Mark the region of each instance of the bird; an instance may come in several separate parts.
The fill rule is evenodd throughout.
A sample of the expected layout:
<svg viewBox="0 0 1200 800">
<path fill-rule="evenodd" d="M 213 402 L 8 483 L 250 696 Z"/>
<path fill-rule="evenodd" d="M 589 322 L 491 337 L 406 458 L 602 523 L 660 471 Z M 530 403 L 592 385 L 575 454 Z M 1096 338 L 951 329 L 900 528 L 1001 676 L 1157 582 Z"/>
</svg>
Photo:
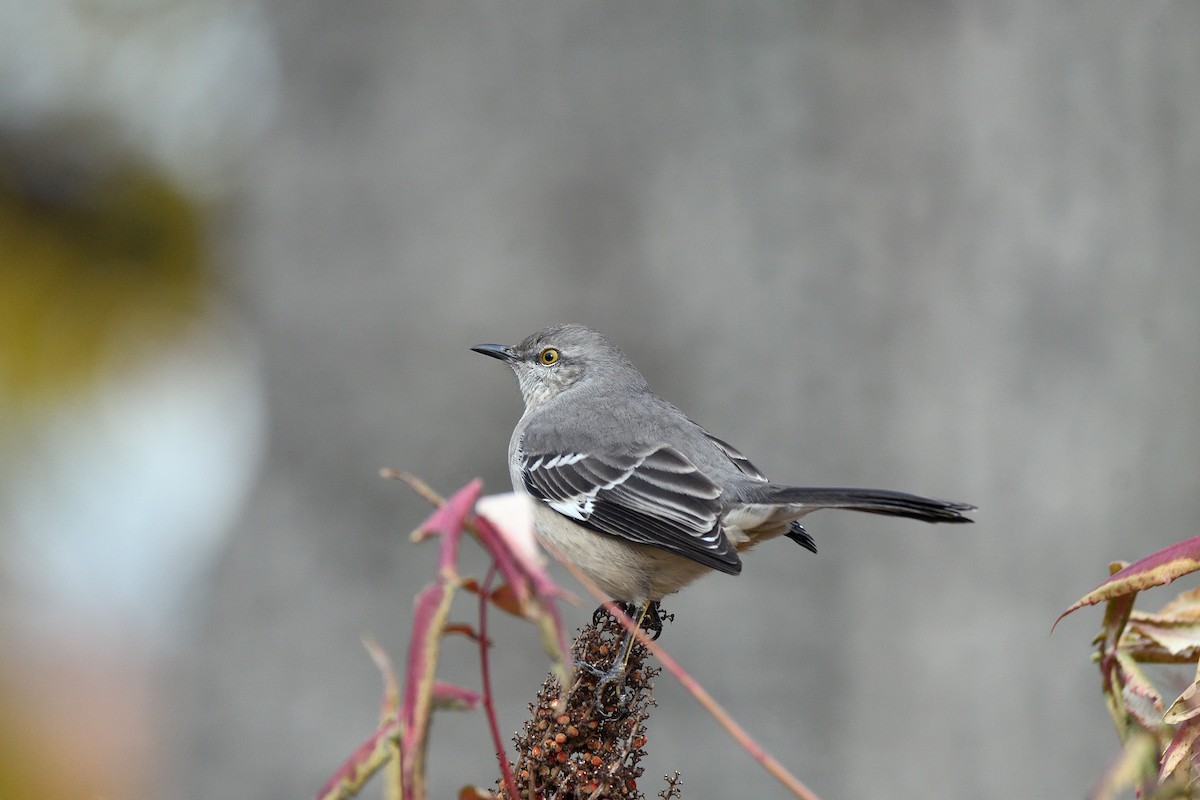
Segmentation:
<svg viewBox="0 0 1200 800">
<path fill-rule="evenodd" d="M 943 523 L 969 523 L 973 505 L 888 490 L 802 487 L 771 482 L 745 455 L 689 418 L 685 413 L 652 391 L 646 379 L 620 348 L 604 334 L 579 324 L 544 327 L 517 345 L 477 344 L 470 349 L 506 363 L 515 373 L 526 408 L 513 430 L 507 454 L 513 489 L 533 498 L 535 533 L 576 566 L 614 600 L 639 611 L 636 621 L 657 620 L 657 602 L 711 571 L 737 576 L 742 571 L 742 552 L 781 535 L 816 553 L 815 541 L 798 521 L 816 509 L 836 508 Z"/>
</svg>

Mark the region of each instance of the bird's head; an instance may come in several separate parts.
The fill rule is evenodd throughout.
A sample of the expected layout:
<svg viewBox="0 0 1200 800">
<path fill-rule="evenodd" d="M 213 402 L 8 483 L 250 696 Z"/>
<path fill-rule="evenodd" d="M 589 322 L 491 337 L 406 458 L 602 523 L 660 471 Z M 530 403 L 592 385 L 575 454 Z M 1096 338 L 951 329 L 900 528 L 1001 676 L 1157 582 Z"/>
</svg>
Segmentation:
<svg viewBox="0 0 1200 800">
<path fill-rule="evenodd" d="M 527 410 L 536 408 L 584 381 L 595 381 L 597 391 L 616 382 L 632 383 L 638 386 L 644 385 L 644 380 L 621 350 L 601 333 L 579 325 L 557 325 L 539 330 L 514 347 L 496 344 L 473 345 L 472 350 L 508 363 L 516 375 Z"/>
</svg>

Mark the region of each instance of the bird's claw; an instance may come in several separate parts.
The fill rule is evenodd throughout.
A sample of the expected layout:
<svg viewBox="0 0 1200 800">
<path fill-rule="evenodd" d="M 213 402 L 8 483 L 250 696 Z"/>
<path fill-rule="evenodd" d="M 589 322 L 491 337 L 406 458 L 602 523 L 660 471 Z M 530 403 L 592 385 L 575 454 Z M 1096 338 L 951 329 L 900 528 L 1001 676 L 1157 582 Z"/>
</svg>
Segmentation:
<svg viewBox="0 0 1200 800">
<path fill-rule="evenodd" d="M 657 641 L 662 634 L 664 619 L 659 605 L 656 601 L 650 603 L 641 624 L 641 628 L 647 632 L 652 640 Z M 615 605 L 621 608 L 627 615 L 636 620 L 639 607 L 633 604 L 615 601 Z M 607 606 L 601 605 L 593 612 L 592 623 L 597 626 L 601 625 L 605 616 L 609 614 Z"/>
<path fill-rule="evenodd" d="M 663 619 L 659 605 L 656 601 L 649 604 L 641 626 L 650 636 L 651 640 L 657 641 L 663 630 Z"/>
<path fill-rule="evenodd" d="M 601 605 L 596 608 L 593 614 L 592 621 L 593 625 L 598 626 L 602 624 L 605 617 L 609 615 L 608 605 Z M 638 608 L 632 604 L 619 601 L 613 601 L 613 605 L 617 606 L 627 615 L 632 617 Z"/>
</svg>

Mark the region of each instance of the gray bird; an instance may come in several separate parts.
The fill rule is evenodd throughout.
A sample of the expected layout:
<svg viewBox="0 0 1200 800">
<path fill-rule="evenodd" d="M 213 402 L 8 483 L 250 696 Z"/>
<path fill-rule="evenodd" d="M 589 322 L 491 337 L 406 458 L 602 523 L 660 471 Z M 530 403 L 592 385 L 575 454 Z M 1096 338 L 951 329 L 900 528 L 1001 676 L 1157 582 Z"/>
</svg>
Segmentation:
<svg viewBox="0 0 1200 800">
<path fill-rule="evenodd" d="M 974 506 L 886 490 L 794 487 L 772 483 L 739 451 L 711 434 L 653 391 L 625 354 L 604 335 L 580 325 L 560 325 L 542 329 L 514 347 L 483 343 L 470 349 L 508 363 L 517 376 L 525 407 L 509 445 L 509 470 L 514 488 L 534 498 L 536 534 L 556 547 L 615 600 L 640 608 L 642 618 L 653 604 L 711 570 L 737 575 L 742 567 L 739 552 L 783 534 L 816 553 L 813 540 L 796 521 L 821 508 L 839 508 L 939 522 L 965 523 Z"/>
</svg>

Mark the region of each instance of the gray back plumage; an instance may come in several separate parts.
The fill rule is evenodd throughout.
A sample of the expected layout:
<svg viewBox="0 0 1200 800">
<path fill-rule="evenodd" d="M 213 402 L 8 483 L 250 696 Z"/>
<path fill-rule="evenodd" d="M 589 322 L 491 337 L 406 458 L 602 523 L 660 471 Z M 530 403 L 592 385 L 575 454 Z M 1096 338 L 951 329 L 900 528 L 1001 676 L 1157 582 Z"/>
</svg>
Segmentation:
<svg viewBox="0 0 1200 800">
<path fill-rule="evenodd" d="M 515 371 L 527 407 L 512 436 L 509 457 L 513 484 L 562 515 L 595 532 L 665 549 L 718 570 L 736 574 L 742 565 L 722 526 L 734 515 L 752 539 L 757 525 L 776 536 L 797 519 L 815 508 L 836 507 L 936 521 L 965 522 L 969 506 L 900 493 L 863 489 L 810 489 L 772 484 L 741 452 L 704 430 L 676 407 L 652 392 L 641 373 L 621 350 L 604 335 L 580 325 L 556 325 L 537 332 L 512 349 L 498 345 L 476 345 L 477 351 L 504 360 Z M 794 523 L 788 535 L 813 550 L 811 538 Z"/>
</svg>

